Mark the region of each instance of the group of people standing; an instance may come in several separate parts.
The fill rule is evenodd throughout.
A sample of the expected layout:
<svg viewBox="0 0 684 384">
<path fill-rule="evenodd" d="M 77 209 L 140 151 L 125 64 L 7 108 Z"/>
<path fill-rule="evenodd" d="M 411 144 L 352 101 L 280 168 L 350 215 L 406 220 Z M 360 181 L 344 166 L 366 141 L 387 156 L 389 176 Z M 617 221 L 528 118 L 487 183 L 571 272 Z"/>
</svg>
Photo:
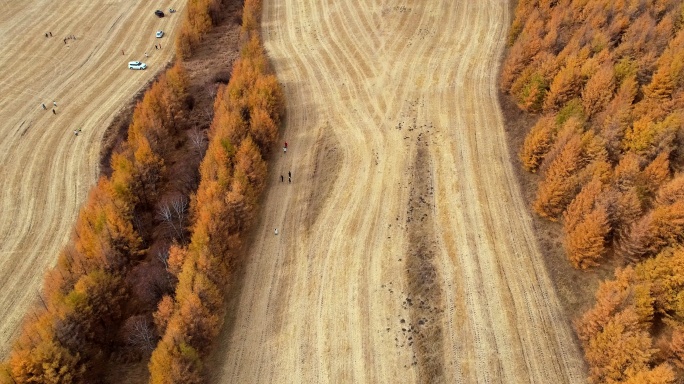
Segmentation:
<svg viewBox="0 0 684 384">
<path fill-rule="evenodd" d="M 74 39 L 72 40 L 76 40 L 76 36 L 72 34 L 68 36 L 63 39 L 64 44 L 68 43 L 67 42 L 67 40 Z M 53 37 L 53 35 L 51 31 L 45 33 L 45 37 L 48 38 Z"/>
<path fill-rule="evenodd" d="M 283 151 L 285 155 L 287 153 L 288 143 L 286 142 L 284 142 Z M 291 171 L 288 171 L 288 183 L 291 183 L 292 181 L 292 175 Z M 284 182 L 284 175 L 281 174 L 280 176 L 281 182 Z M 274 234 L 277 235 L 279 233 L 277 228 L 274 229 Z"/>
<path fill-rule="evenodd" d="M 155 49 L 156 50 L 160 49 L 162 48 L 161 44 L 156 44 L 154 45 Z M 144 55 L 147 59 L 149 56 L 147 52 L 145 50 Z M 124 51 L 122 49 L 122 55 Z"/>
<path fill-rule="evenodd" d="M 292 179 L 291 178 L 291 171 L 288 171 L 288 183 L 291 183 Z M 284 176 L 282 175 L 279 177 L 281 178 L 281 182 L 284 182 Z"/>
<path fill-rule="evenodd" d="M 284 142 L 283 150 L 285 155 L 287 153 L 288 143 L 286 142 Z M 288 171 L 288 183 L 291 183 L 291 171 Z M 281 182 L 284 182 L 284 176 L 282 175 L 279 177 L 281 178 Z"/>
<path fill-rule="evenodd" d="M 55 100 L 53 100 L 53 105 L 52 111 L 56 116 L 56 110 L 57 104 Z M 47 110 L 45 103 L 41 103 L 41 106 L 43 110 Z"/>
</svg>

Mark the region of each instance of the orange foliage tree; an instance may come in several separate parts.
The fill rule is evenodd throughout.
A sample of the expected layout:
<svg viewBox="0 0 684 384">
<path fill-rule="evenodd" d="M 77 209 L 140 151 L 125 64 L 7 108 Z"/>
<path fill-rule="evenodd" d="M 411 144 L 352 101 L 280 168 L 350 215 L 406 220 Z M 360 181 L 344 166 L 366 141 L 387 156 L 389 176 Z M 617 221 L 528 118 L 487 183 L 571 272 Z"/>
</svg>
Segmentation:
<svg viewBox="0 0 684 384">
<path fill-rule="evenodd" d="M 667 246 L 681 244 L 684 239 L 684 201 L 678 201 L 671 205 L 662 206 L 658 206 L 631 226 L 628 237 L 621 246 L 620 250 L 624 257 L 632 259 L 637 259 L 654 255 Z"/>
<path fill-rule="evenodd" d="M 565 65 L 556 75 L 551 83 L 550 88 L 543 105 L 545 110 L 557 110 L 561 108 L 569 101 L 578 96 L 583 84 L 583 80 L 580 69 L 579 58 L 572 58 L 567 61 Z"/>
<path fill-rule="evenodd" d="M 679 349 L 681 342 L 679 320 L 684 313 L 684 308 L 679 302 L 684 283 L 684 248 L 662 251 L 657 257 L 646 260 L 636 266 L 616 270 L 615 279 L 601 284 L 596 295 L 596 304 L 574 323 L 585 350 L 585 354 L 590 365 L 590 380 L 595 383 L 612 382 L 637 382 L 674 383 L 674 372 L 670 366 L 680 364 Z M 663 332 L 670 335 L 670 340 L 664 344 L 668 350 L 660 350 L 654 346 L 649 332 L 656 316 L 662 319 L 664 328 L 671 328 L 673 332 Z"/>
<path fill-rule="evenodd" d="M 605 255 L 607 238 L 611 229 L 609 221 L 608 212 L 606 206 L 598 206 L 584 216 L 582 221 L 575 227 L 566 232 L 564 244 L 569 259 L 576 268 L 585 269 L 591 266 L 598 265 L 597 261 Z"/>
<path fill-rule="evenodd" d="M 582 93 L 582 103 L 586 113 L 590 117 L 598 112 L 603 110 L 612 99 L 615 88 L 614 70 L 612 65 L 608 64 L 601 67 L 588 81 Z"/>
<path fill-rule="evenodd" d="M 189 0 L 186 5 L 186 9 L 176 41 L 176 53 L 185 58 L 191 55 L 192 51 L 201 40 L 206 33 L 212 28 L 214 21 L 212 16 L 216 14 L 220 4 L 220 0 Z"/>
<path fill-rule="evenodd" d="M 544 217 L 554 220 L 562 213 L 573 198 L 578 186 L 578 181 L 576 175 L 583 165 L 584 161 L 583 156 L 582 139 L 579 134 L 574 134 L 551 163 L 539 188 L 533 207 L 537 213 Z"/>
<path fill-rule="evenodd" d="M 597 265 L 597 261 L 605 254 L 607 239 L 611 229 L 609 221 L 607 203 L 598 201 L 603 189 L 603 184 L 599 176 L 595 176 L 592 181 L 585 185 L 580 192 L 570 204 L 563 215 L 564 232 L 565 234 L 564 245 L 569 259 L 576 268 L 584 269 L 588 267 Z"/>
<path fill-rule="evenodd" d="M 684 201 L 684 174 L 680 173 L 668 182 L 660 187 L 656 195 L 655 201 L 657 205 L 662 206 L 670 205 L 678 201 Z"/>
<path fill-rule="evenodd" d="M 535 173 L 540 165 L 546 154 L 551 148 L 556 130 L 555 117 L 551 116 L 545 116 L 540 118 L 525 139 L 524 143 L 520 151 L 519 156 L 524 168 L 528 171 Z"/>
</svg>

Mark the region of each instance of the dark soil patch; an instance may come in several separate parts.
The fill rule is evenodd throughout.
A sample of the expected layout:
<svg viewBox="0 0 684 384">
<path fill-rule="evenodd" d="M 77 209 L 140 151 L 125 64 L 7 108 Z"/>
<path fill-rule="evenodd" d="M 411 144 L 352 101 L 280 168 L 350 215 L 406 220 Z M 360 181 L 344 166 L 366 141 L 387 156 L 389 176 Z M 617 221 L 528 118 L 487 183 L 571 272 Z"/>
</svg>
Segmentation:
<svg viewBox="0 0 684 384">
<path fill-rule="evenodd" d="M 426 132 L 417 133 L 417 149 L 412 168 L 412 176 L 410 180 L 410 190 L 406 223 L 409 241 L 406 257 L 406 276 L 409 292 L 407 297 L 403 298 L 402 307 L 410 314 L 410 322 L 401 319 L 401 332 L 396 343 L 413 348 L 414 355 L 411 364 L 418 367 L 418 382 L 425 383 L 444 382 L 443 310 L 444 306 L 443 289 L 440 285 L 439 273 L 434 263 L 436 244 L 434 236 L 434 195 L 430 157 L 427 140 L 420 140 Z"/>
</svg>

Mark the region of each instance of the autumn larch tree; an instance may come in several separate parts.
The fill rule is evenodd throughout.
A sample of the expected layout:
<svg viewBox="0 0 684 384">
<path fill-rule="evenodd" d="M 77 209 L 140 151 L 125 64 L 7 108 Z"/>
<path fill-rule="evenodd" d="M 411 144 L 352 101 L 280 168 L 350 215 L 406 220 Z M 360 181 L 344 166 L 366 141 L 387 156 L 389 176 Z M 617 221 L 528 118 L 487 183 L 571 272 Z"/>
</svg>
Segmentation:
<svg viewBox="0 0 684 384">
<path fill-rule="evenodd" d="M 519 156 L 524 168 L 530 172 L 536 172 L 546 154 L 551 148 L 556 129 L 555 117 L 547 115 L 540 118 L 526 137 L 523 145 L 520 151 Z"/>
<path fill-rule="evenodd" d="M 582 149 L 582 140 L 580 134 L 575 134 L 565 145 L 546 171 L 545 177 L 539 187 L 535 201 L 533 206 L 536 212 L 549 219 L 554 220 L 564 211 L 566 207 L 574 197 L 577 190 L 577 186 L 576 172 L 583 166 Z"/>
</svg>

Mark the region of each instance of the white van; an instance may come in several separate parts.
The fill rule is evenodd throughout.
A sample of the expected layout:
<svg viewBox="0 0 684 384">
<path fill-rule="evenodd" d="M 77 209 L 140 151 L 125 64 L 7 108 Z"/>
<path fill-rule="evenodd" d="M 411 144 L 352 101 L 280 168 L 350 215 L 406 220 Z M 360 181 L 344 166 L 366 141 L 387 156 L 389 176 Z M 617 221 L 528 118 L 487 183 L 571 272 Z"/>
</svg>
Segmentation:
<svg viewBox="0 0 684 384">
<path fill-rule="evenodd" d="M 128 68 L 130 69 L 139 70 L 143 70 L 147 68 L 146 64 L 142 62 L 136 61 L 132 61 L 128 63 Z"/>
</svg>

